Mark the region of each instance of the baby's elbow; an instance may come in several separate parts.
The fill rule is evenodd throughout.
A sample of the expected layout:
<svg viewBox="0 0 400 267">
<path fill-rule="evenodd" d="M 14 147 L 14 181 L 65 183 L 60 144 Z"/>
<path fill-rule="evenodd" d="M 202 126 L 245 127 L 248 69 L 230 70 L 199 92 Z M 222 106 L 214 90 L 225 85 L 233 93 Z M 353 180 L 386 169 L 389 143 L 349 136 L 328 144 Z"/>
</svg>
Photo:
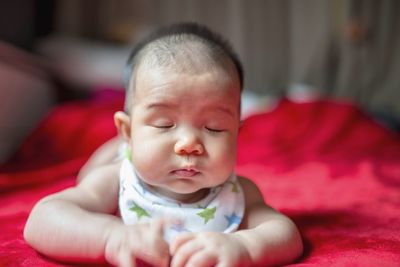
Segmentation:
<svg viewBox="0 0 400 267">
<path fill-rule="evenodd" d="M 26 242 L 27 243 L 34 248 L 37 243 L 40 235 L 41 230 L 43 230 L 43 223 L 41 219 L 43 213 L 47 214 L 45 213 L 47 212 L 43 212 L 43 205 L 45 201 L 43 199 L 37 203 L 32 210 L 25 224 L 23 231 L 23 237 Z"/>
<path fill-rule="evenodd" d="M 292 262 L 293 261 L 294 261 L 301 257 L 303 253 L 304 249 L 302 238 L 300 233 L 298 229 L 295 224 L 291 221 L 289 219 L 288 225 L 288 229 L 287 234 L 288 234 L 287 238 L 289 246 L 288 247 L 288 254 L 289 252 L 288 258 L 290 258 Z"/>
<path fill-rule="evenodd" d="M 23 234 L 24 239 L 29 245 L 33 246 L 35 238 L 35 218 L 34 220 L 35 214 L 35 209 L 33 209 L 30 214 L 26 222 L 24 227 Z"/>
<path fill-rule="evenodd" d="M 34 222 L 32 220 L 32 214 L 31 214 L 28 219 L 24 227 L 23 233 L 23 237 L 26 243 L 30 245 L 31 247 L 35 247 L 36 242 L 37 230 L 35 230 Z"/>
<path fill-rule="evenodd" d="M 304 247 L 301 235 L 300 234 L 297 230 L 296 233 L 294 237 L 293 236 L 294 242 L 293 240 L 294 246 L 294 250 L 293 248 L 294 254 L 294 259 L 298 259 L 299 258 L 303 255 Z"/>
<path fill-rule="evenodd" d="M 23 232 L 23 237 L 26 243 L 27 243 L 32 246 L 33 240 L 33 233 L 32 228 L 30 224 L 29 219 L 28 220 L 25 225 Z"/>
</svg>

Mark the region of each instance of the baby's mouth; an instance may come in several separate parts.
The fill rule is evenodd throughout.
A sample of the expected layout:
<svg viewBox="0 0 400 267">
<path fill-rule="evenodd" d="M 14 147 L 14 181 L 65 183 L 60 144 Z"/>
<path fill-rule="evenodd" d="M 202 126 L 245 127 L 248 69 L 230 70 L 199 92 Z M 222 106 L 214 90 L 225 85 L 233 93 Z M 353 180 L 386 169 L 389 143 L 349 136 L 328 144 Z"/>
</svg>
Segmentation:
<svg viewBox="0 0 400 267">
<path fill-rule="evenodd" d="M 187 178 L 193 177 L 194 176 L 200 173 L 200 172 L 194 169 L 188 169 L 185 168 L 181 169 L 177 169 L 172 171 L 172 173 L 180 177 Z"/>
</svg>

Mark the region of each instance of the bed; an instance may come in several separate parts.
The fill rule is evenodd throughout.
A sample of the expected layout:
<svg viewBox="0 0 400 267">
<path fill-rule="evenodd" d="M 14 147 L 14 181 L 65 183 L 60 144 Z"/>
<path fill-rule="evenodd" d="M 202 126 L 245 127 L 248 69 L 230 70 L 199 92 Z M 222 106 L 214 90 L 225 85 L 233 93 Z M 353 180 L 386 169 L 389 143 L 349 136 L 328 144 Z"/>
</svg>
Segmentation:
<svg viewBox="0 0 400 267">
<path fill-rule="evenodd" d="M 304 255 L 290 266 L 400 266 L 400 135 L 387 130 L 351 104 L 323 99 L 306 103 L 296 103 L 286 99 L 281 99 L 275 109 L 252 115 L 245 120 L 239 138 L 237 172 L 253 180 L 259 187 L 266 201 L 275 208 L 288 215 L 298 226 L 303 236 L 305 247 Z M 78 171 L 95 149 L 116 134 L 113 124 L 112 114 L 123 106 L 123 92 L 111 89 L 98 90 L 88 99 L 63 103 L 56 106 L 43 118 L 39 126 L 24 142 L 10 161 L 0 166 L 0 266 L 64 266 L 37 253 L 24 242 L 22 232 L 27 217 L 34 204 L 42 197 L 75 184 Z"/>
</svg>

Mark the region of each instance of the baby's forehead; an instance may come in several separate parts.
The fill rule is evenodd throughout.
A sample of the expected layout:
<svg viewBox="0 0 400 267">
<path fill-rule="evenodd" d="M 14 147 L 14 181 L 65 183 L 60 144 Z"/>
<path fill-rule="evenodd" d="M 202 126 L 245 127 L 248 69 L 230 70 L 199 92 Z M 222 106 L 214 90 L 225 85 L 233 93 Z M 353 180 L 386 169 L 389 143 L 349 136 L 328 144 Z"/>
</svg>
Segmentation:
<svg viewBox="0 0 400 267">
<path fill-rule="evenodd" d="M 234 75 L 236 70 L 233 61 L 226 55 L 215 55 L 210 51 L 206 49 L 196 49 L 189 46 L 189 48 L 184 46 L 182 49 L 162 51 L 147 49 L 140 57 L 137 67 L 151 71 L 152 69 L 168 71 L 176 74 L 183 73 L 188 74 L 186 73 L 194 74 L 208 71 L 221 70 L 227 74 Z"/>
<path fill-rule="evenodd" d="M 137 91 L 145 88 L 149 89 L 161 87 L 170 88 L 166 85 L 171 84 L 179 85 L 176 87 L 181 87 L 182 84 L 187 85 L 189 90 L 196 86 L 201 81 L 203 85 L 202 88 L 209 88 L 232 89 L 236 94 L 236 90 L 240 95 L 240 83 L 238 78 L 232 70 L 224 68 L 214 67 L 216 68 L 196 69 L 187 70 L 176 66 L 171 65 L 162 67 L 156 66 L 142 66 L 137 69 L 135 86 Z"/>
<path fill-rule="evenodd" d="M 182 71 L 178 71 L 174 69 L 162 67 L 164 68 L 139 68 L 138 70 L 135 87 L 136 88 L 133 100 L 136 104 L 144 104 L 147 102 L 154 103 L 154 100 L 172 102 L 186 101 L 194 103 L 193 100 L 204 102 L 219 102 L 223 101 L 226 105 L 230 103 L 235 107 L 240 101 L 240 86 L 237 78 L 235 78 L 228 72 L 221 70 L 210 70 L 194 73 Z"/>
</svg>

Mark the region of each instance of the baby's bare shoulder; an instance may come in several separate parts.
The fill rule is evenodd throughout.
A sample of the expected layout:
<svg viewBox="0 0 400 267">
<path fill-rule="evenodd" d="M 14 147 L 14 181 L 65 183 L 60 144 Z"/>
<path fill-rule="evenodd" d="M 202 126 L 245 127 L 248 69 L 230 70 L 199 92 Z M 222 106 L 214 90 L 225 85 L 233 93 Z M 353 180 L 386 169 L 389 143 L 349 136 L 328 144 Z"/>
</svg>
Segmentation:
<svg viewBox="0 0 400 267">
<path fill-rule="evenodd" d="M 245 205 L 246 209 L 245 218 L 251 221 L 247 221 L 247 224 L 252 226 L 257 225 L 262 222 L 269 216 L 279 214 L 266 203 L 262 194 L 255 183 L 249 179 L 242 177 L 238 177 L 239 182 L 242 187 L 246 203 Z"/>
<path fill-rule="evenodd" d="M 119 178 L 119 171 L 121 166 L 121 162 L 116 162 L 114 163 L 106 164 L 102 166 L 97 167 L 91 170 L 86 176 L 77 186 L 78 187 L 83 187 L 100 186 L 100 187 L 109 185 L 118 184 Z"/>
<path fill-rule="evenodd" d="M 238 176 L 238 180 L 240 184 L 241 185 L 245 196 L 246 204 L 247 205 L 260 202 L 264 202 L 263 197 L 260 191 L 254 182 L 249 179 L 244 177 Z"/>
<path fill-rule="evenodd" d="M 82 190 L 96 198 L 103 198 L 117 200 L 118 196 L 119 186 L 119 172 L 121 164 L 120 162 L 116 163 L 109 164 L 93 169 L 82 182 L 77 185 L 77 188 Z"/>
<path fill-rule="evenodd" d="M 87 175 L 87 177 L 75 186 L 71 187 L 47 197 L 43 201 L 62 201 L 68 203 L 73 203 L 87 210 L 105 213 L 113 213 L 116 211 L 118 202 L 119 180 L 119 173 L 120 163 L 114 163 L 95 168 Z"/>
</svg>

